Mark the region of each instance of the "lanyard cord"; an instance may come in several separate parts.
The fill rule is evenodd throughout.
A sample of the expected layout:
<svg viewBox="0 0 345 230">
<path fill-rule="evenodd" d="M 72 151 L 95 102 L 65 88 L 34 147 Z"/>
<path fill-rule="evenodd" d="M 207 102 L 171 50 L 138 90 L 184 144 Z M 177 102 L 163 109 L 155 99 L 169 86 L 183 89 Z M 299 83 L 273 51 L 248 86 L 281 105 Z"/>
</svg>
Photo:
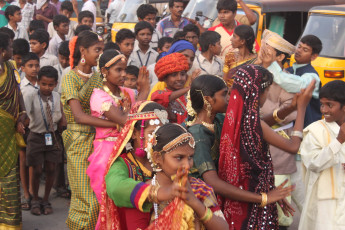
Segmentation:
<svg viewBox="0 0 345 230">
<path fill-rule="evenodd" d="M 141 66 L 142 68 L 143 64 L 143 63 L 140 56 L 139 51 L 138 49 L 137 51 L 137 55 L 139 59 Z M 149 51 L 148 57 L 147 57 L 145 66 L 147 66 L 149 59 L 150 59 L 151 51 Z"/>
<path fill-rule="evenodd" d="M 204 69 L 201 65 L 199 58 L 199 56 L 195 57 L 197 58 L 197 61 L 200 68 L 202 70 L 208 74 L 211 74 L 209 72 Z M 219 62 L 219 60 L 218 62 L 215 58 L 214 61 L 218 63 L 219 67 L 219 71 L 221 72 L 221 64 Z"/>
</svg>

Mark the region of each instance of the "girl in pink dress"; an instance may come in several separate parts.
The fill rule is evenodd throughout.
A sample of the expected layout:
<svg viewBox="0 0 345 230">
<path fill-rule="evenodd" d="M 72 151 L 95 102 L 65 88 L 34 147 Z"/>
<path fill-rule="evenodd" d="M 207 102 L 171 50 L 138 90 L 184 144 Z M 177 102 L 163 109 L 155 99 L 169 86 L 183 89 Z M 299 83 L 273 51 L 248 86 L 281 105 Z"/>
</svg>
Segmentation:
<svg viewBox="0 0 345 230">
<path fill-rule="evenodd" d="M 127 61 L 124 55 L 115 50 L 106 50 L 100 58 L 99 63 L 99 68 L 103 77 L 104 84 L 102 89 L 94 89 L 90 101 L 91 115 L 100 118 L 110 120 L 118 124 L 114 128 L 96 127 L 96 132 L 95 139 L 93 143 L 94 147 L 94 152 L 90 155 L 88 159 L 90 163 L 87 170 L 87 174 L 90 179 L 90 184 L 100 204 L 101 200 L 101 194 L 104 177 L 105 169 L 107 165 L 110 153 L 112 152 L 116 139 L 120 132 L 121 128 L 125 123 L 127 119 L 127 115 L 136 100 L 143 100 L 147 98 L 149 91 L 149 85 L 148 72 L 145 67 L 141 68 L 138 77 L 138 87 L 139 91 L 138 96 L 136 91 L 122 86 L 126 75 L 125 70 L 127 65 Z M 96 228 L 97 230 L 100 222 L 98 221 Z"/>
</svg>

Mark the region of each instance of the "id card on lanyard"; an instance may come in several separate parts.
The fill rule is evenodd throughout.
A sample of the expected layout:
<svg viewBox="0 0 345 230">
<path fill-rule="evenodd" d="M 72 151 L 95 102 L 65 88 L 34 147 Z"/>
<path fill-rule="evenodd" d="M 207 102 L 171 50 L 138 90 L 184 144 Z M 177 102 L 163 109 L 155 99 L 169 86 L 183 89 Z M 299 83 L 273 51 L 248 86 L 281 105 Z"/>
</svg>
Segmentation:
<svg viewBox="0 0 345 230">
<path fill-rule="evenodd" d="M 41 112 L 43 119 L 47 132 L 45 135 L 45 145 L 48 146 L 52 146 L 53 144 L 52 138 L 52 134 L 53 133 L 49 132 L 49 128 L 48 124 L 43 107 L 43 105 L 41 97 L 39 90 L 38 91 L 38 95 L 40 103 Z M 52 96 L 52 112 L 51 110 L 52 116 L 54 113 L 54 104 L 53 93 Z M 47 103 L 49 103 L 48 100 Z"/>
</svg>

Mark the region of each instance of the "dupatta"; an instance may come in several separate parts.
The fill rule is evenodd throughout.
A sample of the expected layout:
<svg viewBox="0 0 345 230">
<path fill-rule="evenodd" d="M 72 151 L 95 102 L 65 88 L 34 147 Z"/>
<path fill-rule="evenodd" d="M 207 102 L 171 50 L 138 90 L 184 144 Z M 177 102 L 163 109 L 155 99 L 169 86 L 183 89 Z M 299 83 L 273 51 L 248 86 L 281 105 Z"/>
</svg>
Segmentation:
<svg viewBox="0 0 345 230">
<path fill-rule="evenodd" d="M 224 123 L 221 138 L 220 149 L 219 170 L 218 174 L 221 179 L 239 188 L 259 194 L 263 192 L 266 193 L 274 188 L 274 182 L 273 167 L 268 145 L 263 138 L 263 134 L 260 121 L 259 107 L 260 89 L 262 81 L 262 74 L 260 70 L 262 67 L 254 65 L 244 65 L 239 68 L 234 77 L 234 82 Z M 270 204 L 263 208 L 259 208 L 260 204 L 235 201 L 222 197 L 218 197 L 218 202 L 231 229 L 277 229 L 278 225 L 277 218 L 277 210 L 275 204 Z"/>
</svg>

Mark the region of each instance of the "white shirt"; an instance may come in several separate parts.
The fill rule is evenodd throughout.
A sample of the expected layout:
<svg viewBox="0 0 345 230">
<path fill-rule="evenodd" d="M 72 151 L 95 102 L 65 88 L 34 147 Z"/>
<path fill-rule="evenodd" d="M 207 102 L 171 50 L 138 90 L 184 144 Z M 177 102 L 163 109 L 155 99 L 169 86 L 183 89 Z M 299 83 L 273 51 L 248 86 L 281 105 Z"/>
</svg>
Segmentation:
<svg viewBox="0 0 345 230">
<path fill-rule="evenodd" d="M 46 52 L 47 52 L 55 56 L 58 56 L 58 50 L 61 44 L 64 40 L 62 40 L 60 36 L 57 34 L 55 34 L 51 40 L 49 42 L 49 46 Z M 66 38 L 65 36 L 65 40 L 67 40 Z"/>
<path fill-rule="evenodd" d="M 71 39 L 74 35 L 75 30 L 78 25 L 79 24 L 75 21 L 70 20 L 69 27 L 69 31 L 67 35 L 66 36 L 66 40 L 71 40 Z M 54 35 L 57 34 L 56 30 L 54 29 L 53 22 L 50 22 L 48 25 L 47 30 L 49 34 L 50 38 L 53 38 Z"/>
<path fill-rule="evenodd" d="M 97 12 L 96 7 L 92 0 L 89 0 L 84 3 L 82 8 L 81 11 L 83 11 L 87 10 L 91 12 L 94 16 L 94 21 L 93 26 L 92 28 L 94 32 L 96 29 L 96 14 L 97 16 L 96 12 L 96 10 Z"/>
<path fill-rule="evenodd" d="M 4 27 L 6 27 L 10 29 L 14 32 L 15 36 L 14 39 L 18 39 L 19 38 L 24 39 L 28 41 L 29 41 L 29 37 L 27 31 L 24 27 L 19 25 L 18 23 L 17 28 L 17 30 L 15 30 L 10 26 L 12 25 L 8 24 Z"/>
<path fill-rule="evenodd" d="M 196 56 L 194 60 L 192 69 L 200 69 L 201 71 L 200 75 L 206 74 L 211 75 L 223 76 L 223 66 L 224 64 L 222 60 L 216 56 L 215 55 L 212 59 L 212 62 L 210 62 L 201 54 L 200 54 Z"/>
<path fill-rule="evenodd" d="M 51 54 L 50 54 L 46 51 L 40 58 L 40 68 L 44 67 L 45 66 L 54 66 L 58 64 L 59 62 L 57 56 L 55 56 Z"/>
<path fill-rule="evenodd" d="M 61 87 L 62 77 L 66 74 L 64 74 L 66 71 L 66 69 L 69 69 L 68 72 L 70 69 L 70 67 L 66 67 L 65 69 L 62 67 L 60 63 L 58 64 L 54 66 L 53 66 L 58 72 L 58 81 L 57 85 L 54 89 L 54 91 L 60 93 L 61 96 Z"/>
<path fill-rule="evenodd" d="M 149 72 L 150 87 L 150 91 L 151 91 L 153 87 L 157 82 L 158 84 L 158 78 L 155 73 L 154 71 L 156 63 L 154 63 L 150 65 L 147 68 L 147 69 Z"/>
<path fill-rule="evenodd" d="M 20 85 L 20 89 L 23 96 L 24 101 L 25 101 L 28 95 L 33 92 L 37 90 L 38 88 L 37 81 L 35 85 L 34 85 L 25 77 L 24 77 L 21 82 Z"/>
<path fill-rule="evenodd" d="M 110 15 L 109 22 L 110 23 L 114 23 L 116 20 L 124 4 L 124 0 L 114 0 L 109 6 L 109 7 L 106 11 L 107 16 L 108 14 Z"/>
<path fill-rule="evenodd" d="M 159 55 L 157 51 L 153 50 L 150 46 L 146 53 L 143 53 L 139 47 L 139 46 L 140 45 L 136 44 L 132 53 L 130 56 L 131 61 L 130 61 L 128 65 L 133 65 L 138 67 L 139 68 L 143 66 L 148 66 L 156 62 L 156 60 L 158 56 Z"/>
<path fill-rule="evenodd" d="M 34 11 L 34 4 L 31 4 L 27 2 L 21 10 L 22 17 L 22 21 L 17 24 L 20 25 L 26 30 L 27 29 L 28 29 L 30 23 L 33 19 Z M 20 5 L 19 1 L 17 2 L 12 2 L 11 5 L 14 5 L 20 7 Z"/>
</svg>

